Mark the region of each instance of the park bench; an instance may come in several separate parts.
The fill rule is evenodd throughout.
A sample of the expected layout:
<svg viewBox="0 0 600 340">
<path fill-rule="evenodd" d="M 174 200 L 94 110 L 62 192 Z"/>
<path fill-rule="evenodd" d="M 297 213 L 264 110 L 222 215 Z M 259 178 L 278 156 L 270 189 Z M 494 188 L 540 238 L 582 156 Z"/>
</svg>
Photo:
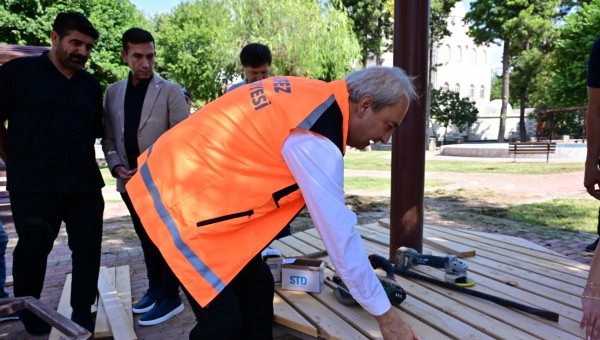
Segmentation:
<svg viewBox="0 0 600 340">
<path fill-rule="evenodd" d="M 549 159 L 549 153 L 555 153 L 556 149 L 556 142 L 509 142 L 509 155 L 512 154 L 514 155 L 514 160 L 516 163 L 516 154 L 546 154 L 548 163 Z"/>
</svg>

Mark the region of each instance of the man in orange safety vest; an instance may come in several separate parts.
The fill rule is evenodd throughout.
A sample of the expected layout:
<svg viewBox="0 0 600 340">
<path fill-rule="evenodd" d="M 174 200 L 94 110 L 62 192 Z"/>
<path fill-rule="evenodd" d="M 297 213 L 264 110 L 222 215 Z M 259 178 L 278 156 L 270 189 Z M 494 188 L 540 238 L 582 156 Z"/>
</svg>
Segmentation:
<svg viewBox="0 0 600 340">
<path fill-rule="evenodd" d="M 278 233 L 306 205 L 337 272 L 360 305 L 377 318 L 384 338 L 412 339 L 416 337 L 411 328 L 397 315 L 369 264 L 363 242 L 355 229 L 356 215 L 345 206 L 343 186 L 343 157 L 347 145 L 362 149 L 374 141 L 386 142 L 405 116 L 410 102 L 416 95 L 410 78 L 400 68 L 372 67 L 352 73 L 344 79 L 329 83 L 296 77 L 273 77 L 245 85 L 208 104 L 194 115 L 165 133 L 138 158 L 139 172 L 127 183 L 127 190 L 148 234 L 184 287 L 198 322 L 189 338 L 271 338 L 273 325 L 273 278 L 259 254 Z"/>
</svg>

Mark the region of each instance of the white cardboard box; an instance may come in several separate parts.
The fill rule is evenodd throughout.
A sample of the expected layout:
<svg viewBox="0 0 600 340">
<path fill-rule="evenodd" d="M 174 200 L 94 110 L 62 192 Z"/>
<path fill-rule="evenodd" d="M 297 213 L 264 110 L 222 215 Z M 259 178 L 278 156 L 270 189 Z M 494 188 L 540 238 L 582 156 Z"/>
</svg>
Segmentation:
<svg viewBox="0 0 600 340">
<path fill-rule="evenodd" d="M 296 258 L 291 258 L 283 261 L 282 268 L 282 289 L 304 291 L 309 292 L 320 293 L 324 284 L 324 262 L 320 260 Z"/>
<path fill-rule="evenodd" d="M 269 267 L 274 279 L 274 285 L 281 285 L 281 278 L 282 266 L 283 258 L 280 251 L 277 249 L 266 249 L 261 252 L 262 259 L 266 262 Z"/>
</svg>

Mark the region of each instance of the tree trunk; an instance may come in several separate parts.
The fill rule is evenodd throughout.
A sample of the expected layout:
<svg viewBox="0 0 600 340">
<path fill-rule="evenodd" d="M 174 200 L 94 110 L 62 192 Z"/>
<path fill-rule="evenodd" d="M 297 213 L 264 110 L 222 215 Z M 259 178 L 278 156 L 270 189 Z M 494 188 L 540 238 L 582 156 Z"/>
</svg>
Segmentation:
<svg viewBox="0 0 600 340">
<path fill-rule="evenodd" d="M 498 142 L 504 142 L 505 130 L 507 114 L 507 110 L 509 94 L 509 42 L 506 40 L 504 40 L 503 58 L 502 79 L 502 104 L 501 108 L 500 117 L 498 137 Z"/>
<path fill-rule="evenodd" d="M 526 142 L 527 140 L 527 134 L 525 122 L 525 117 L 526 95 L 526 91 L 522 91 L 520 94 L 520 125 L 519 123 L 520 131 L 520 138 L 521 142 Z"/>
<path fill-rule="evenodd" d="M 367 56 L 363 56 L 362 60 L 363 64 L 363 69 L 367 67 L 368 59 L 368 57 Z"/>
</svg>

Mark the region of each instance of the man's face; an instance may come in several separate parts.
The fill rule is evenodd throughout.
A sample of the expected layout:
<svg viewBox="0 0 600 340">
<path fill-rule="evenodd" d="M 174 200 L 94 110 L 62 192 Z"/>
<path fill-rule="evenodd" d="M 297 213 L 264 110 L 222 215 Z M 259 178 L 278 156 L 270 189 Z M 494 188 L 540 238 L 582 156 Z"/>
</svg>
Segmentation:
<svg viewBox="0 0 600 340">
<path fill-rule="evenodd" d="M 121 51 L 122 60 L 128 64 L 132 74 L 132 80 L 133 84 L 137 84 L 141 81 L 153 77 L 153 70 L 155 63 L 155 59 L 156 53 L 153 42 L 147 42 L 136 44 L 128 43 L 128 47 L 127 51 Z"/>
<path fill-rule="evenodd" d="M 372 96 L 366 94 L 357 104 L 351 103 L 351 111 L 347 141 L 347 145 L 360 149 L 363 149 L 370 145 L 370 141 L 385 143 L 389 141 L 394 129 L 402 122 L 408 108 L 408 101 L 404 96 L 394 105 L 381 108 L 375 113 L 372 109 Z"/>
<path fill-rule="evenodd" d="M 95 41 L 92 37 L 78 31 L 74 30 L 69 32 L 61 38 L 54 30 L 51 34 L 51 38 L 57 61 L 59 62 L 62 67 L 74 71 L 82 69 L 85 65 L 90 56 Z"/>
<path fill-rule="evenodd" d="M 243 67 L 243 69 L 247 83 L 252 83 L 260 80 L 265 79 L 270 77 L 270 65 L 267 63 L 264 64 L 258 67 L 246 66 Z"/>
</svg>

